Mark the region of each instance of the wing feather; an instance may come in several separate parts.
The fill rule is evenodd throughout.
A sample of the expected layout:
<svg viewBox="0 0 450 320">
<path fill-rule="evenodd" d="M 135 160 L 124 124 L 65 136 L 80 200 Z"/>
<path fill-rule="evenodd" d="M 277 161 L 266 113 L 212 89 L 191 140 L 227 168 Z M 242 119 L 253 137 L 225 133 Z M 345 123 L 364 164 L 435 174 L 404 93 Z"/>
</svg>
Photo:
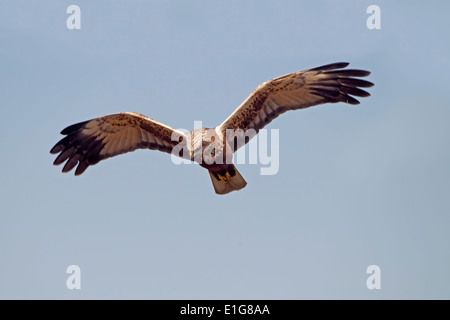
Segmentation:
<svg viewBox="0 0 450 320">
<path fill-rule="evenodd" d="M 371 95 L 358 87 L 365 88 L 372 87 L 373 83 L 357 78 L 368 76 L 370 71 L 351 69 L 344 69 L 349 63 L 341 62 L 327 65 L 282 76 L 263 83 L 255 89 L 245 101 L 218 127 L 225 135 L 228 129 L 237 130 L 242 128 L 243 132 L 249 129 L 253 129 L 257 132 L 285 111 L 305 108 L 326 103 L 333 103 L 342 102 L 350 104 L 359 104 L 359 101 L 351 96 L 366 97 Z"/>
<path fill-rule="evenodd" d="M 137 113 L 127 112 L 105 116 L 82 122 L 69 126 L 60 132 L 65 136 L 51 149 L 50 153 L 55 154 L 59 154 L 53 164 L 58 165 L 66 161 L 62 171 L 65 172 L 71 171 L 76 165 L 75 175 L 80 175 L 91 165 L 93 165 L 104 159 L 139 149 L 154 149 L 169 153 L 171 152 L 173 147 L 179 143 L 179 140 L 172 141 L 172 135 L 174 132 L 179 136 L 185 137 L 184 133 Z"/>
</svg>

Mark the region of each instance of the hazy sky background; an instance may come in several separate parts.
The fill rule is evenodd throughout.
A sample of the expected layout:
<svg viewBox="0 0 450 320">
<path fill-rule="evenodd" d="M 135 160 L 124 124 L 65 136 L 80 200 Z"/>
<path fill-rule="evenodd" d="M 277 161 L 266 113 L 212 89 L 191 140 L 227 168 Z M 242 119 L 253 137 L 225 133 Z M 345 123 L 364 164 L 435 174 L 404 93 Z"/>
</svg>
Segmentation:
<svg viewBox="0 0 450 320">
<path fill-rule="evenodd" d="M 139 1 L 0 1 L 0 103 L 2 114 L 0 130 L 0 298 L 57 299 L 257 299 L 352 298 L 371 299 L 450 298 L 450 187 L 449 140 L 450 134 L 449 1 Z M 361 105 L 332 104 L 284 114 L 269 125 L 267 129 L 280 129 L 280 170 L 275 176 L 260 176 L 260 165 L 238 165 L 239 170 L 248 183 L 247 188 L 222 197 L 215 194 L 207 171 L 195 165 L 173 165 L 168 154 L 141 150 L 104 161 L 77 177 L 61 173 L 62 167 L 54 167 L 49 150 L 62 136 L 58 133 L 69 124 L 122 111 L 136 111 L 177 128 L 193 129 L 195 119 L 210 127 L 220 124 L 261 82 L 284 74 L 338 61 L 351 61 L 351 67 L 371 70 L 371 98 L 361 98 Z M 381 267 L 381 290 L 366 289 L 366 268 L 373 263 Z M 73 264 L 81 267 L 81 290 L 66 289 L 66 267 Z M 81 30 L 66 29 L 67 7 L 73 3 L 81 7 Z M 381 30 L 368 30 L 366 8 L 373 3 L 381 7 Z"/>
</svg>

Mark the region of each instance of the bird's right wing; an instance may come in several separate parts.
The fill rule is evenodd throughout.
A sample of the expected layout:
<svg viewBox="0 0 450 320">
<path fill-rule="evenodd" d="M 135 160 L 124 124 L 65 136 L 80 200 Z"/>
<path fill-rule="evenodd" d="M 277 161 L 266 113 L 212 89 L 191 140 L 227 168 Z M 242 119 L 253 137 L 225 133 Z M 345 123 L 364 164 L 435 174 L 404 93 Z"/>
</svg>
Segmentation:
<svg viewBox="0 0 450 320">
<path fill-rule="evenodd" d="M 351 96 L 366 97 L 371 94 L 359 88 L 372 87 L 373 83 L 359 78 L 367 76 L 371 73 L 364 70 L 344 69 L 349 63 L 335 63 L 282 76 L 263 83 L 254 90 L 250 95 L 218 128 L 226 137 L 228 129 L 238 133 L 232 136 L 237 138 L 247 132 L 253 132 L 244 139 L 238 139 L 238 144 L 233 150 L 237 150 L 261 129 L 281 114 L 287 111 L 305 108 L 326 103 L 333 103 L 342 102 L 350 104 L 359 104 L 359 101 Z"/>
<path fill-rule="evenodd" d="M 105 116 L 72 125 L 64 129 L 60 134 L 67 135 L 62 139 L 51 149 L 50 153 L 55 154 L 59 154 L 53 164 L 58 165 L 68 160 L 61 171 L 66 172 L 71 170 L 78 164 L 74 175 L 79 175 L 83 173 L 89 165 L 93 165 L 104 159 L 139 149 L 152 149 L 161 151 L 171 153 L 174 146 L 178 145 L 182 140 L 186 141 L 186 134 L 140 114 L 131 112 L 124 112 Z M 189 155 L 184 155 L 182 150 L 180 156 L 189 159 Z"/>
</svg>

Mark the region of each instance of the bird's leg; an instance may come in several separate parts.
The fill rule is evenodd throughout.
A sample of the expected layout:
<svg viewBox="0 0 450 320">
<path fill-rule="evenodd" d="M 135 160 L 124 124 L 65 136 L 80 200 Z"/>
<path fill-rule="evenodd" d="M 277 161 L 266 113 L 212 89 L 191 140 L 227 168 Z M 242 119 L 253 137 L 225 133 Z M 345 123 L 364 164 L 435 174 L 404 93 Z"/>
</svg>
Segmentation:
<svg viewBox="0 0 450 320">
<path fill-rule="evenodd" d="M 230 178 L 230 174 L 227 172 L 226 171 L 225 175 L 218 174 L 220 180 L 224 182 L 225 183 L 227 183 Z"/>
</svg>

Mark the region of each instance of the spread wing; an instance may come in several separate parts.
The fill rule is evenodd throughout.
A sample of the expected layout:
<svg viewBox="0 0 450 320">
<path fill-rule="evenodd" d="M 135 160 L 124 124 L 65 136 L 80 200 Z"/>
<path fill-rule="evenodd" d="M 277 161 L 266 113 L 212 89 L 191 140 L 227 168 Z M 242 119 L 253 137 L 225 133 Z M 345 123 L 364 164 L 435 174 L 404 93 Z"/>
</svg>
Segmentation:
<svg viewBox="0 0 450 320">
<path fill-rule="evenodd" d="M 254 90 L 250 95 L 219 127 L 220 131 L 225 135 L 227 129 L 238 130 L 242 134 L 247 131 L 245 139 L 238 140 L 236 150 L 246 143 L 262 128 L 285 111 L 305 108 L 325 103 L 345 102 L 351 104 L 360 104 L 353 96 L 366 97 L 371 95 L 358 87 L 372 87 L 373 83 L 357 78 L 367 76 L 371 73 L 363 70 L 343 69 L 350 63 L 334 63 L 331 64 L 282 76 L 263 83 Z"/>
<path fill-rule="evenodd" d="M 79 175 L 83 173 L 89 165 L 93 165 L 104 159 L 139 149 L 152 149 L 171 153 L 173 147 L 185 138 L 185 134 L 161 123 L 137 113 L 128 112 L 104 116 L 72 125 L 64 129 L 60 134 L 67 135 L 62 139 L 51 149 L 50 153 L 55 154 L 59 154 L 55 160 L 53 165 L 58 165 L 67 160 L 61 172 L 67 172 L 71 170 L 78 164 L 74 175 Z"/>
</svg>

